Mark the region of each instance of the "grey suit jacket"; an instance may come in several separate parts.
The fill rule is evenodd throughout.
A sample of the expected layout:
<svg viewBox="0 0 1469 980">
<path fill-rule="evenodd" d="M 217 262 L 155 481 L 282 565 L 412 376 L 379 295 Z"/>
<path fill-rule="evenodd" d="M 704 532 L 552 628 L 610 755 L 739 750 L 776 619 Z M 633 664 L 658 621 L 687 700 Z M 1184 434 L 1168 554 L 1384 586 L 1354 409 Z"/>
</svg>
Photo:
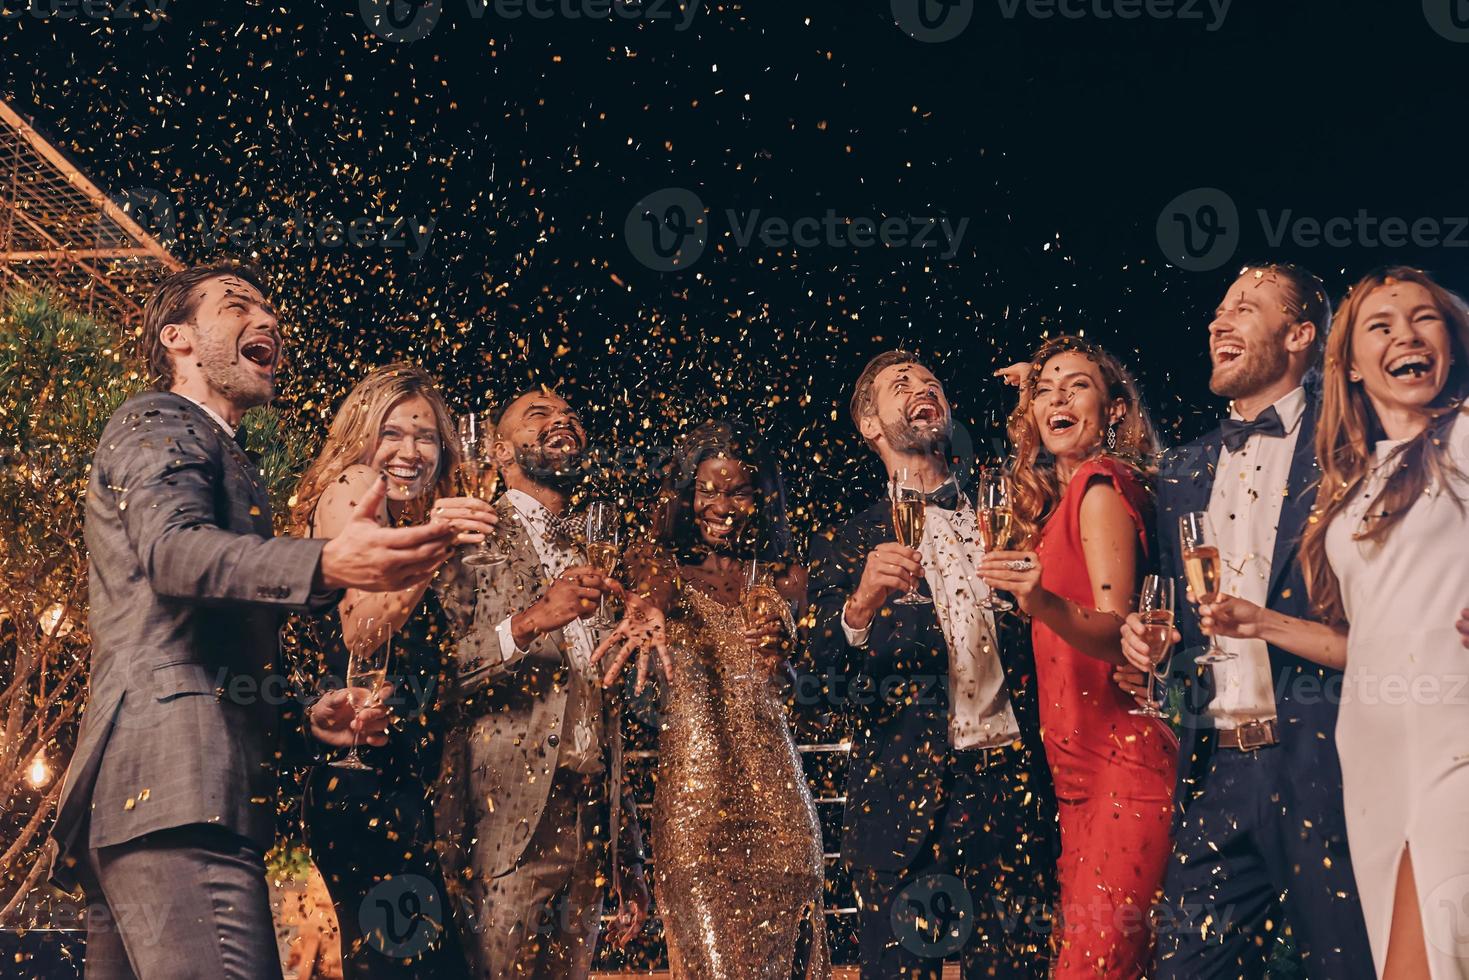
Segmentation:
<svg viewBox="0 0 1469 980">
<path fill-rule="evenodd" d="M 495 877 L 514 868 L 542 817 L 560 758 L 570 686 L 580 683 L 591 718 L 602 720 L 595 728 L 614 756 L 621 745 L 616 721 L 608 721 L 603 695 L 595 676 L 578 679 L 569 662 L 568 641 L 560 629 L 536 638 L 526 656 L 507 667 L 502 661 L 496 627 L 503 619 L 528 607 L 550 585 L 524 524 L 513 506 L 503 500 L 498 503 L 500 542 L 510 559 L 501 567 L 465 567 L 456 556 L 444 568 L 434 582 L 455 637 L 454 674 L 443 688 L 449 720 L 440 779 L 435 796 L 435 824 L 447 881 L 469 872 Z M 619 852 L 626 860 L 641 860 L 641 840 L 631 799 L 619 785 L 613 792 L 621 801 Z M 619 767 L 614 764 L 608 769 L 616 778 Z"/>
<path fill-rule="evenodd" d="M 287 611 L 324 607 L 337 600 L 337 593 L 312 593 L 324 541 L 273 538 L 270 506 L 256 469 L 232 438 L 200 406 L 175 393 L 151 392 L 128 399 L 108 422 L 94 458 L 85 507 L 85 539 L 89 554 L 89 623 L 92 643 L 89 699 L 61 793 L 55 825 L 52 880 L 65 889 L 75 887 L 74 866 L 86 849 L 119 844 L 157 830 L 201 823 L 223 825 L 265 848 L 273 841 L 281 711 L 297 705 L 278 666 L 280 622 Z"/>
</svg>

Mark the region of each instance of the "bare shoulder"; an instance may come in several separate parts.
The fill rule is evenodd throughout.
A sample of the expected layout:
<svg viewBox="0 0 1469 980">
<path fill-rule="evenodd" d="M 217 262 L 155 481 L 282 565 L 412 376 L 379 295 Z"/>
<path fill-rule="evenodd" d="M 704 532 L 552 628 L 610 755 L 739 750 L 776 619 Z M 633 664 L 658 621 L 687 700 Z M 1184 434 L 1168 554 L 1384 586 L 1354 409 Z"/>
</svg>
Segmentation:
<svg viewBox="0 0 1469 980">
<path fill-rule="evenodd" d="M 332 537 L 341 531 L 364 494 L 378 476 L 372 468 L 363 464 L 353 464 L 324 490 L 315 510 L 315 521 L 316 535 L 320 537 Z M 386 524 L 386 504 L 379 518 Z"/>
</svg>

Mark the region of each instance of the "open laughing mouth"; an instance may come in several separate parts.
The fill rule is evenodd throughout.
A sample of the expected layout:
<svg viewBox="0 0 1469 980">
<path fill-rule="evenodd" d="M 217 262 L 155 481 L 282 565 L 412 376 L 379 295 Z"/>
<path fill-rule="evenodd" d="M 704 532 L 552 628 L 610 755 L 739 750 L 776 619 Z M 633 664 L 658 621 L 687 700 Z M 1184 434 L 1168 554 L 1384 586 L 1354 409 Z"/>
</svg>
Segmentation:
<svg viewBox="0 0 1469 980">
<path fill-rule="evenodd" d="M 943 415 L 942 409 L 936 400 L 929 398 L 925 398 L 916 401 L 909 407 L 908 418 L 909 423 L 929 425 L 937 425 L 942 421 Z"/>
<path fill-rule="evenodd" d="M 406 466 L 398 464 L 390 464 L 385 469 L 389 476 L 396 481 L 406 484 L 416 482 L 422 474 L 422 469 L 418 467 Z"/>
<path fill-rule="evenodd" d="M 547 434 L 541 441 L 543 448 L 558 452 L 572 452 L 581 449 L 581 443 L 575 432 L 569 428 L 558 428 Z"/>
<path fill-rule="evenodd" d="M 1047 421 L 1047 428 L 1053 433 L 1063 432 L 1077 425 L 1079 421 L 1076 416 L 1064 411 L 1052 412 Z"/>
<path fill-rule="evenodd" d="M 1216 360 L 1219 365 L 1229 364 L 1242 357 L 1245 352 L 1243 346 L 1233 343 L 1223 343 L 1216 347 L 1214 351 Z"/>
<path fill-rule="evenodd" d="M 278 348 L 274 340 L 267 337 L 258 337 L 245 342 L 240 349 L 240 354 L 246 360 L 260 367 L 270 370 L 274 370 Z"/>
<path fill-rule="evenodd" d="M 1403 380 L 1416 381 L 1428 376 L 1432 373 L 1435 362 L 1433 355 L 1426 352 L 1415 352 L 1401 355 L 1388 362 L 1385 369 L 1388 375 L 1396 379 Z"/>
</svg>

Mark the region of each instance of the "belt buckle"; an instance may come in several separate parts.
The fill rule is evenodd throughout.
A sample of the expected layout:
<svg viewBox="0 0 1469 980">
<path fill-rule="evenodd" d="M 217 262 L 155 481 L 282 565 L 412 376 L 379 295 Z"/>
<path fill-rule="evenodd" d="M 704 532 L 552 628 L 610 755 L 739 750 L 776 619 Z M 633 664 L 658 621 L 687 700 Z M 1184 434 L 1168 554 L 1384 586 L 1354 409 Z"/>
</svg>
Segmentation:
<svg viewBox="0 0 1469 980">
<path fill-rule="evenodd" d="M 1268 746 L 1275 743 L 1271 725 L 1265 722 L 1257 721 L 1236 728 L 1236 736 L 1239 749 L 1243 751 L 1250 751 Z"/>
</svg>

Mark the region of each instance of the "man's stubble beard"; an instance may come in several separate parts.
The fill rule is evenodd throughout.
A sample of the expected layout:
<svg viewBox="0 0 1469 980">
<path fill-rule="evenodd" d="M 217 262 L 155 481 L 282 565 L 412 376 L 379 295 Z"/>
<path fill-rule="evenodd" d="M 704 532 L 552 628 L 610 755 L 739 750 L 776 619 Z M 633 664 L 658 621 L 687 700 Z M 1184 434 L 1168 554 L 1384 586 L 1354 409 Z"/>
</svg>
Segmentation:
<svg viewBox="0 0 1469 980">
<path fill-rule="evenodd" d="M 942 428 L 916 427 L 906 420 L 892 422 L 881 421 L 883 436 L 892 450 L 905 454 L 928 454 L 943 455 L 946 451 L 952 436 L 952 423 L 946 423 Z"/>
<path fill-rule="evenodd" d="M 255 375 L 244 359 L 237 352 L 203 342 L 197 354 L 197 363 L 209 386 L 224 396 L 230 403 L 243 410 L 267 404 L 272 400 L 275 392 L 274 382 L 264 380 Z"/>
<path fill-rule="evenodd" d="M 1237 366 L 1232 376 L 1226 379 L 1219 379 L 1217 367 L 1211 374 L 1210 389 L 1217 396 L 1232 399 L 1247 397 L 1270 386 L 1286 374 L 1289 369 L 1289 355 L 1281 346 L 1271 345 L 1254 351 L 1248 351 L 1244 356 L 1244 363 Z"/>
<path fill-rule="evenodd" d="M 563 492 L 571 490 L 579 484 L 583 476 L 581 464 L 584 453 L 580 450 L 573 454 L 567 454 L 553 460 L 538 446 L 516 448 L 515 457 L 517 465 L 524 474 L 536 483 Z"/>
</svg>

